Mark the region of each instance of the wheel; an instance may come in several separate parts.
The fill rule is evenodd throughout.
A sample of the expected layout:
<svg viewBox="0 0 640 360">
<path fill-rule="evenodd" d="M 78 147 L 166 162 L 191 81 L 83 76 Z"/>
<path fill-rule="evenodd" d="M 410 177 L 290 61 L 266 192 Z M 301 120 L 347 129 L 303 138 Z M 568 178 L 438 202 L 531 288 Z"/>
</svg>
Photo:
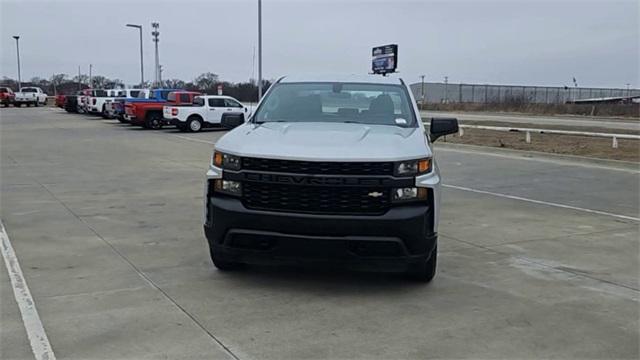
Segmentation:
<svg viewBox="0 0 640 360">
<path fill-rule="evenodd" d="M 101 114 L 104 119 L 109 119 L 108 113 L 106 111 L 106 107 L 103 105 Z"/>
<path fill-rule="evenodd" d="M 202 121 L 197 117 L 193 116 L 187 119 L 187 129 L 192 132 L 199 132 L 202 128 Z"/>
<path fill-rule="evenodd" d="M 412 265 L 406 274 L 408 278 L 414 280 L 427 283 L 431 281 L 434 277 L 436 273 L 437 263 L 437 245 L 433 251 L 429 259 L 421 263 Z"/>
<path fill-rule="evenodd" d="M 234 262 L 225 261 L 217 257 L 211 248 L 210 249 L 210 255 L 212 262 L 217 269 L 221 271 L 231 271 L 241 269 L 243 264 Z"/>
<path fill-rule="evenodd" d="M 154 130 L 161 129 L 163 124 L 162 123 L 161 115 L 157 113 L 150 113 L 146 118 L 144 126 L 145 128 Z"/>
</svg>

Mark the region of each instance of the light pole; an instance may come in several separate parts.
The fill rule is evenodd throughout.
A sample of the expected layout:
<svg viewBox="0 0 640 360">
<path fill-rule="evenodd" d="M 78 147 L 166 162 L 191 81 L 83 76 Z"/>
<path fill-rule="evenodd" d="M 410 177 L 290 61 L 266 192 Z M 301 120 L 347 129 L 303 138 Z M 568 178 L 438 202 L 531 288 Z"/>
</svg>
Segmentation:
<svg viewBox="0 0 640 360">
<path fill-rule="evenodd" d="M 446 76 L 444 77 L 445 91 L 445 103 L 448 103 L 448 76 Z"/>
<path fill-rule="evenodd" d="M 627 97 L 631 96 L 630 95 L 630 85 L 632 84 L 628 83 L 626 84 L 627 92 Z"/>
<path fill-rule="evenodd" d="M 159 86 L 160 77 L 159 62 L 159 53 L 158 49 L 159 37 L 159 23 L 157 22 L 153 22 L 151 26 L 155 29 L 152 32 L 153 40 L 155 44 L 155 86 Z"/>
<path fill-rule="evenodd" d="M 258 102 L 262 96 L 262 21 L 261 12 L 262 14 L 261 5 L 261 0 L 258 0 Z"/>
<path fill-rule="evenodd" d="M 126 24 L 127 27 L 137 28 L 139 30 L 140 44 L 140 60 L 141 78 L 140 87 L 142 88 L 144 85 L 144 69 L 143 62 L 144 64 L 143 57 L 143 52 L 142 31 L 142 25 L 130 24 Z"/>
<path fill-rule="evenodd" d="M 18 89 L 16 90 L 20 91 L 21 85 L 21 76 L 20 63 L 19 44 L 19 36 L 13 36 L 13 37 L 16 41 L 17 56 L 17 60 L 18 78 Z"/>
<path fill-rule="evenodd" d="M 424 83 L 425 75 L 421 75 L 421 110 L 424 109 L 425 96 L 425 92 Z"/>
<path fill-rule="evenodd" d="M 93 89 L 92 78 L 92 64 L 89 64 L 89 88 Z"/>
</svg>

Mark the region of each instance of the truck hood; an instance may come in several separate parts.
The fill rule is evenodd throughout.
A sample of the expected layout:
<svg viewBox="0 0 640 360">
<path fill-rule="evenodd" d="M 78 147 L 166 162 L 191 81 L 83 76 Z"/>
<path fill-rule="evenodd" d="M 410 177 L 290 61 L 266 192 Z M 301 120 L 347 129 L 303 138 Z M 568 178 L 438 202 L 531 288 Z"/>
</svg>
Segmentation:
<svg viewBox="0 0 640 360">
<path fill-rule="evenodd" d="M 420 128 L 404 128 L 393 126 L 346 123 L 324 123 L 302 122 L 300 123 L 269 123 L 259 124 L 247 123 L 236 128 L 221 138 L 215 145 L 216 150 L 240 156 L 295 160 L 326 161 L 391 161 L 430 157 L 432 152 L 427 145 L 425 136 Z"/>
</svg>

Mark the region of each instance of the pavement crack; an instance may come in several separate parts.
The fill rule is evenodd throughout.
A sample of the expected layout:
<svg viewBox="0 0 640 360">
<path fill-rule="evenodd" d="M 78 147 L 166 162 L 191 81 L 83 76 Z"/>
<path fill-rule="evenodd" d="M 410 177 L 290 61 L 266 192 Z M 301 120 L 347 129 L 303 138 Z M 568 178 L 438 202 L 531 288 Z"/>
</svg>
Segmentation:
<svg viewBox="0 0 640 360">
<path fill-rule="evenodd" d="M 203 325 L 194 315 L 189 312 L 182 306 L 163 289 L 159 286 L 112 244 L 108 241 L 100 234 L 87 222 L 82 217 L 78 215 L 65 203 L 61 200 L 49 189 L 35 178 L 34 180 L 57 201 L 71 214 L 88 228 L 91 232 L 108 246 L 116 254 L 123 260 L 145 281 L 153 288 L 159 292 L 170 302 L 184 314 L 188 317 L 216 343 L 232 357 L 237 360 L 241 360 L 234 352 Z"/>
</svg>

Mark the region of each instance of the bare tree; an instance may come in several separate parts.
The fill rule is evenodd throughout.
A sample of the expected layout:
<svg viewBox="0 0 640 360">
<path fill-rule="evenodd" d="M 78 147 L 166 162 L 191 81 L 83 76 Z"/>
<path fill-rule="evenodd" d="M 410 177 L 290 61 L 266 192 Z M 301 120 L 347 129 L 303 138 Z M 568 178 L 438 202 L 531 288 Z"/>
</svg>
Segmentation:
<svg viewBox="0 0 640 360">
<path fill-rule="evenodd" d="M 216 74 L 209 72 L 199 75 L 194 81 L 195 85 L 201 90 L 205 90 L 213 88 L 215 85 L 219 80 L 219 76 Z"/>
</svg>

